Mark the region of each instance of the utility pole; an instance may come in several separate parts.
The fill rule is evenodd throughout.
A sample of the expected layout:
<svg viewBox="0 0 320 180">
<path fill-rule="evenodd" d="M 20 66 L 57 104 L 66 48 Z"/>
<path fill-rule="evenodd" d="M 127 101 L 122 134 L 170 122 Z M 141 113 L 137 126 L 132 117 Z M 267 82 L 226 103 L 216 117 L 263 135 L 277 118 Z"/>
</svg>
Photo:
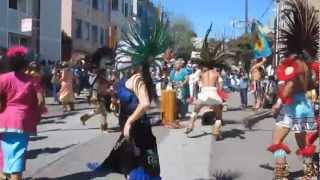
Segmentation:
<svg viewBox="0 0 320 180">
<path fill-rule="evenodd" d="M 245 0 L 245 32 L 247 35 L 248 31 L 248 25 L 249 21 L 248 16 L 248 0 Z"/>
<path fill-rule="evenodd" d="M 32 48 L 33 52 L 39 56 L 40 48 L 40 0 L 33 0 L 32 3 L 32 37 Z"/>
<path fill-rule="evenodd" d="M 277 4 L 276 8 L 277 6 L 276 13 L 276 35 L 275 52 L 275 60 L 274 67 L 276 67 L 279 63 L 279 43 L 280 31 L 279 33 L 280 29 L 280 21 L 281 11 L 280 0 L 277 0 L 276 3 L 277 3 L 276 6 Z"/>
</svg>

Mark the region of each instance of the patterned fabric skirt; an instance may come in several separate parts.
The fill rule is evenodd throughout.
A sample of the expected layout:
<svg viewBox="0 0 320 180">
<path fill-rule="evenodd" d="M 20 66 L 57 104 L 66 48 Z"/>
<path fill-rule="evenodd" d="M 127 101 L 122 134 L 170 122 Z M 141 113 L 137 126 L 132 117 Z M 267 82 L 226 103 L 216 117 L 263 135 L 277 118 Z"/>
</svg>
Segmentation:
<svg viewBox="0 0 320 180">
<path fill-rule="evenodd" d="M 276 125 L 279 126 L 290 128 L 293 132 L 297 133 L 315 131 L 317 130 L 317 124 L 315 118 L 314 111 L 310 101 L 306 97 L 305 93 L 298 93 L 294 95 L 293 94 L 294 103 L 289 105 L 284 105 L 281 110 L 279 115 L 276 120 Z"/>
</svg>

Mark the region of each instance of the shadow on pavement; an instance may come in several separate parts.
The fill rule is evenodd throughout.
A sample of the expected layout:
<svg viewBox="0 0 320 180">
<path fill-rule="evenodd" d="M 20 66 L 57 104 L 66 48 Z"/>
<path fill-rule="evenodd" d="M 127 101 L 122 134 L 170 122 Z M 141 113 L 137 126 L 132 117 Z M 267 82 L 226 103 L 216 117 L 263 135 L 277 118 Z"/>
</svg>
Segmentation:
<svg viewBox="0 0 320 180">
<path fill-rule="evenodd" d="M 31 178 L 26 180 L 90 180 L 90 179 L 106 177 L 108 174 L 109 173 L 105 173 L 89 172 L 81 172 L 73 174 L 72 174 L 61 177 L 51 178 Z"/>
<path fill-rule="evenodd" d="M 76 128 L 72 129 L 64 129 L 58 128 L 60 129 L 53 129 L 41 131 L 38 131 L 38 133 L 52 132 L 57 131 L 76 131 L 91 130 L 97 130 L 101 128 L 87 128 L 79 129 L 81 128 L 75 129 Z"/>
<path fill-rule="evenodd" d="M 212 133 L 204 132 L 203 133 L 195 135 L 189 135 L 186 137 L 191 138 L 198 138 L 210 135 L 212 135 Z"/>
<path fill-rule="evenodd" d="M 232 172 L 229 170 L 225 172 L 226 171 L 219 170 L 217 170 L 213 172 L 211 176 L 212 176 L 214 180 L 233 180 L 238 178 L 242 175 L 241 174 L 240 172 Z M 201 180 L 203 179 L 199 179 L 197 180 Z M 203 180 L 205 180 L 204 178 Z"/>
<path fill-rule="evenodd" d="M 291 180 L 292 179 L 296 179 L 303 176 L 303 171 L 301 170 L 299 171 L 290 172 L 289 177 L 287 177 Z M 263 165 L 259 165 L 259 167 L 267 170 L 274 171 L 274 167 L 273 167 L 269 164 L 261 164 Z"/>
<path fill-rule="evenodd" d="M 53 120 L 49 120 L 47 121 L 40 121 L 39 125 L 52 124 L 66 124 L 66 122 L 64 121 L 57 121 Z"/>
<path fill-rule="evenodd" d="M 77 112 L 68 112 L 70 113 L 58 114 L 60 115 L 46 116 L 40 118 L 43 119 L 51 119 L 58 118 L 63 119 L 69 116 L 72 116 L 79 113 Z M 41 125 L 41 120 L 40 123 Z"/>
<path fill-rule="evenodd" d="M 227 111 L 242 111 L 243 109 L 239 107 L 228 107 Z"/>
<path fill-rule="evenodd" d="M 29 141 L 36 141 L 43 140 L 48 138 L 48 136 L 33 136 L 29 138 Z"/>
<path fill-rule="evenodd" d="M 243 136 L 245 133 L 245 131 L 238 129 L 233 129 L 231 130 L 223 131 L 221 132 L 224 139 L 232 138 L 236 138 L 239 137 L 241 139 L 247 139 Z M 212 135 L 212 133 L 204 132 L 203 133 L 195 135 L 189 135 L 186 137 L 191 138 L 198 138 L 210 135 Z"/>
<path fill-rule="evenodd" d="M 273 117 L 272 116 L 272 112 L 270 111 L 261 111 L 263 112 L 258 112 L 245 118 L 242 120 L 245 127 L 246 128 L 250 130 L 254 127 L 254 125 L 263 120 L 267 118 Z"/>
<path fill-rule="evenodd" d="M 92 107 L 87 107 L 83 108 L 77 108 L 73 111 L 79 112 L 78 111 L 91 110 L 95 108 Z"/>
<path fill-rule="evenodd" d="M 47 148 L 41 149 L 29 150 L 26 155 L 26 159 L 33 159 L 37 158 L 40 154 L 54 154 L 66 149 L 70 148 L 76 145 L 77 144 L 73 144 L 66 146 L 62 148 Z"/>
<path fill-rule="evenodd" d="M 222 131 L 222 135 L 224 139 L 232 138 L 236 138 L 239 137 L 241 139 L 247 139 L 243 136 L 245 133 L 245 131 L 238 129 L 231 129 L 233 130 Z"/>
</svg>

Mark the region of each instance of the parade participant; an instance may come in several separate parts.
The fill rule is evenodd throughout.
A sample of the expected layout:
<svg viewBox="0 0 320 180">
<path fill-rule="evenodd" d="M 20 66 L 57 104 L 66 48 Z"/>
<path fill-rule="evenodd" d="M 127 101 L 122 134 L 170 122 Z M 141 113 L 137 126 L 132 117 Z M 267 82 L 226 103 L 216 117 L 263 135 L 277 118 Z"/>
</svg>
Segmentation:
<svg viewBox="0 0 320 180">
<path fill-rule="evenodd" d="M 192 74 L 190 75 L 189 86 L 190 98 L 190 102 L 192 102 L 197 99 L 198 92 L 199 88 L 199 83 L 198 85 L 200 74 L 201 74 L 201 70 L 196 66 L 198 65 L 194 65 L 193 68 L 194 68 Z"/>
<path fill-rule="evenodd" d="M 85 125 L 87 120 L 88 120 L 94 116 L 100 114 L 104 117 L 103 118 L 101 122 L 101 126 L 100 126 L 102 131 L 105 132 L 108 130 L 107 115 L 108 112 L 110 112 L 111 98 L 112 97 L 114 93 L 110 86 L 112 86 L 111 82 L 107 81 L 105 76 L 106 74 L 105 70 L 100 70 L 98 73 L 97 79 L 94 84 L 93 86 L 91 100 L 90 100 L 95 106 L 95 110 L 89 113 L 87 113 L 80 117 L 80 119 L 83 125 Z"/>
<path fill-rule="evenodd" d="M 280 180 L 287 179 L 289 175 L 287 160 L 287 156 L 291 151 L 284 141 L 290 131 L 294 132 L 298 148 L 297 155 L 302 156 L 304 167 L 304 176 L 300 179 L 307 180 L 317 179 L 318 170 L 315 162 L 313 162 L 313 157 L 316 148 L 315 145 L 311 144 L 306 135 L 307 133 L 316 132 L 317 126 L 313 109 L 310 100 L 306 97 L 306 92 L 312 88 L 311 84 L 309 80 L 311 75 L 310 70 L 307 65 L 305 56 L 306 52 L 310 57 L 315 58 L 318 50 L 318 44 L 319 24 L 316 19 L 317 15 L 316 10 L 303 0 L 293 0 L 287 2 L 288 10 L 284 15 L 284 19 L 285 27 L 293 27 L 288 29 L 282 29 L 284 33 L 280 33 L 280 37 L 282 45 L 280 52 L 285 58 L 277 68 L 276 73 L 278 80 L 283 82 L 278 89 L 278 94 L 279 100 L 273 107 L 274 114 L 278 114 L 276 120 L 276 126 L 273 132 L 272 143 L 267 149 L 273 153 L 275 160 L 275 166 L 274 173 L 275 179 Z M 304 21 L 309 18 L 311 21 Z M 315 17 L 312 21 L 310 17 Z"/>
<path fill-rule="evenodd" d="M 259 110 L 263 107 L 264 102 L 264 88 L 262 82 L 264 75 L 264 71 L 263 67 L 266 61 L 266 58 L 261 58 L 256 61 L 256 63 L 251 67 L 250 72 L 251 74 L 254 92 L 255 102 L 253 109 L 254 111 Z"/>
<path fill-rule="evenodd" d="M 52 88 L 52 95 L 54 99 L 54 101 L 57 103 L 61 103 L 59 102 L 58 93 L 60 88 L 60 84 L 59 80 L 61 76 L 61 71 L 60 73 L 59 65 L 57 64 L 55 64 L 52 70 L 52 76 L 51 80 Z"/>
<path fill-rule="evenodd" d="M 185 116 L 188 111 L 188 105 L 187 101 L 189 92 L 188 89 L 189 73 L 187 69 L 183 67 L 184 65 L 184 60 L 181 58 L 179 58 L 175 63 L 175 69 L 170 72 L 170 80 L 174 89 L 176 89 L 177 97 L 177 104 L 179 117 L 181 120 L 185 118 Z"/>
<path fill-rule="evenodd" d="M 44 83 L 43 75 L 41 73 L 41 68 L 40 64 L 34 61 L 32 61 L 29 65 L 27 70 L 26 73 L 27 74 L 31 76 L 33 79 L 35 85 L 36 83 L 38 88 L 39 86 L 38 92 L 42 92 L 41 93 L 43 97 L 44 103 L 45 104 L 46 88 L 45 84 Z M 47 108 L 45 105 L 44 111 L 43 113 L 47 113 Z"/>
<path fill-rule="evenodd" d="M 247 98 L 248 90 L 248 86 L 249 80 L 246 74 L 242 68 L 240 71 L 240 76 L 239 89 L 240 93 L 241 107 L 243 110 L 247 108 L 248 104 L 248 96 Z"/>
<path fill-rule="evenodd" d="M 88 104 L 91 105 L 91 98 L 93 94 L 93 85 L 94 85 L 97 78 L 97 71 L 98 69 L 96 65 L 92 65 L 89 72 L 88 73 L 89 79 L 88 77 L 89 87 L 89 95 L 87 97 Z"/>
<path fill-rule="evenodd" d="M 223 100 L 218 93 L 221 87 L 219 83 L 219 79 L 220 75 L 215 68 L 211 68 L 207 66 L 203 66 L 202 69 L 200 76 L 201 89 L 199 94 L 198 95 L 198 99 L 195 103 L 194 111 L 192 112 L 190 126 L 187 128 L 186 133 L 189 134 L 194 128 L 196 119 L 198 114 L 203 107 L 209 107 L 215 112 L 216 118 L 216 119 L 213 126 L 212 133 L 216 138 L 216 140 L 221 140 L 222 138 L 221 134 L 222 120 Z"/>
<path fill-rule="evenodd" d="M 150 74 L 150 68 L 156 60 L 155 57 L 164 52 L 167 47 L 168 37 L 167 33 L 164 30 L 164 26 L 159 22 L 157 22 L 151 32 L 149 33 L 151 37 L 138 36 L 139 41 L 133 38 L 137 36 L 127 35 L 125 39 L 126 46 L 125 50 L 120 49 L 119 51 L 124 53 L 124 56 L 131 55 L 132 73 L 129 79 L 124 78 L 119 82 L 117 90 L 117 95 L 120 101 L 120 112 L 119 117 L 122 133 L 116 144 L 108 157 L 96 170 L 106 170 L 110 169 L 114 171 L 125 175 L 128 180 L 145 180 L 143 179 L 158 180 L 160 179 L 160 168 L 157 147 L 156 139 L 152 132 L 150 120 L 146 113 L 149 108 L 151 103 L 156 97 L 156 90 Z M 130 33 L 135 32 L 140 32 L 137 26 L 132 31 L 132 25 Z M 87 164 L 92 168 L 93 164 Z M 149 47 L 150 43 L 154 46 Z"/>
<path fill-rule="evenodd" d="M 65 112 L 74 110 L 74 92 L 73 88 L 74 78 L 73 74 L 67 62 L 63 62 L 62 65 L 61 77 L 60 80 L 61 86 L 59 94 L 59 99 L 63 106 L 63 111 Z M 69 109 L 68 107 L 69 105 Z"/>
<path fill-rule="evenodd" d="M 11 47 L 6 54 L 6 60 L 10 66 L 10 72 L 0 75 L 0 119 L 1 147 L 3 162 L 1 169 L 8 177 L 11 180 L 22 180 L 22 174 L 25 169 L 25 157 L 29 140 L 29 136 L 36 133 L 36 126 L 40 120 L 40 116 L 44 106 L 44 99 L 38 83 L 35 83 L 32 77 L 26 74 L 27 67 L 30 59 L 28 58 L 30 52 L 26 47 Z"/>
</svg>

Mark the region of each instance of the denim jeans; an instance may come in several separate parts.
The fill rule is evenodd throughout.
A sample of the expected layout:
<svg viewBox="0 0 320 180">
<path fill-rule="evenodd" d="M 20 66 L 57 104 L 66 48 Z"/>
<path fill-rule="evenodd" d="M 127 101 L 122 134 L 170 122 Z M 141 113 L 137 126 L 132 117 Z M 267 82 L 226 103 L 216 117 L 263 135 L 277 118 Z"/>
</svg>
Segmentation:
<svg viewBox="0 0 320 180">
<path fill-rule="evenodd" d="M 60 89 L 59 84 L 57 84 L 53 83 L 52 86 L 52 95 L 54 99 L 55 102 L 58 102 L 59 100 L 58 95 L 59 89 L 59 87 Z"/>
<path fill-rule="evenodd" d="M 242 88 L 241 87 L 240 92 L 241 105 L 247 106 L 248 105 L 248 101 L 247 103 L 248 99 L 247 97 L 248 91 L 248 89 L 246 88 Z"/>
<path fill-rule="evenodd" d="M 188 105 L 187 100 L 182 99 L 178 99 L 177 97 L 177 111 L 179 112 L 177 112 L 181 119 L 184 119 L 186 115 L 188 112 Z"/>
</svg>

